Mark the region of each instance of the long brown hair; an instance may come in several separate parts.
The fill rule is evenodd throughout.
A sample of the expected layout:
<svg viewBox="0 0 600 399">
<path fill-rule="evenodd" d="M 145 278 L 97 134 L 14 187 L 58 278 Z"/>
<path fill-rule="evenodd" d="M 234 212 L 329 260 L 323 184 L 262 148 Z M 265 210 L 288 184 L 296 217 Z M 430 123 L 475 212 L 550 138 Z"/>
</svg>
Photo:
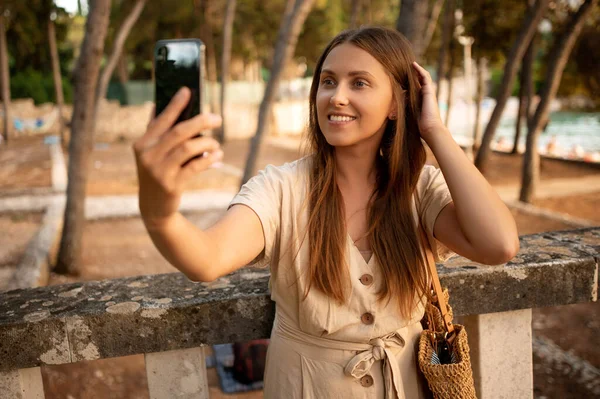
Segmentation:
<svg viewBox="0 0 600 399">
<path fill-rule="evenodd" d="M 313 155 L 308 189 L 309 215 L 307 232 L 309 237 L 310 258 L 308 274 L 309 281 L 306 295 L 312 286 L 342 304 L 345 300 L 348 288 L 349 274 L 345 256 L 347 234 L 342 196 L 336 183 L 335 148 L 327 142 L 318 124 L 316 99 L 323 63 L 332 49 L 343 43 L 350 43 L 372 55 L 388 72 L 397 106 L 397 120 L 388 120 L 382 139 L 377 164 L 376 186 L 369 202 L 367 238 L 382 272 L 383 284 L 378 294 L 379 300 L 397 300 L 402 316 L 409 317 L 423 294 L 427 294 L 428 273 L 421 252 L 420 245 L 411 207 L 411 199 L 426 158 L 418 127 L 420 86 L 411 65 L 415 58 L 409 42 L 398 31 L 377 27 L 367 27 L 343 32 L 330 42 L 317 62 L 310 93 L 308 144 Z"/>
</svg>

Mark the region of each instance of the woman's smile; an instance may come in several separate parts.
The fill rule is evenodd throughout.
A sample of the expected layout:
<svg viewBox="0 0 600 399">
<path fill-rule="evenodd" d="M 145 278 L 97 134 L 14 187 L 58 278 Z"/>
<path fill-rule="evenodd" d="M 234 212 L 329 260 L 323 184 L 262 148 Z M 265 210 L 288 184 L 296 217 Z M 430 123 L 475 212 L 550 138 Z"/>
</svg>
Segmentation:
<svg viewBox="0 0 600 399">
<path fill-rule="evenodd" d="M 328 117 L 329 124 L 333 126 L 334 127 L 341 127 L 349 125 L 357 119 L 355 116 L 351 116 L 343 114 L 339 114 L 335 113 L 334 114 L 330 114 Z"/>
</svg>

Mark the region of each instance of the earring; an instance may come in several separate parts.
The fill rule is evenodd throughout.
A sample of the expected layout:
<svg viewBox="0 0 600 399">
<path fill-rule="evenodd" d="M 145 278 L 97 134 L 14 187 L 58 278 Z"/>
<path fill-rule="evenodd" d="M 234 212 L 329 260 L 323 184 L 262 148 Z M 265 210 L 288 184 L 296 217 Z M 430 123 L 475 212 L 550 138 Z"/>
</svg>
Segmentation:
<svg viewBox="0 0 600 399">
<path fill-rule="evenodd" d="M 391 120 L 395 120 L 397 119 L 397 115 L 396 112 L 394 112 L 390 114 L 389 119 Z"/>
</svg>

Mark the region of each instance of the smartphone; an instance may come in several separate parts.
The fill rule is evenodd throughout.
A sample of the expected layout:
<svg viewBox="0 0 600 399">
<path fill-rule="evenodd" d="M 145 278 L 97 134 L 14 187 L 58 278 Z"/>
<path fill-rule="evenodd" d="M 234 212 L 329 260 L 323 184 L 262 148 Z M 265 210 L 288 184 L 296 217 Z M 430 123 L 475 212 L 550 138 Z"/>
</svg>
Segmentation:
<svg viewBox="0 0 600 399">
<path fill-rule="evenodd" d="M 186 86 L 191 90 L 191 97 L 189 103 L 177 119 L 176 123 L 189 119 L 201 113 L 204 98 L 203 85 L 205 74 L 205 46 L 200 39 L 175 39 L 173 40 L 160 40 L 156 42 L 154 53 L 155 99 L 155 115 L 159 115 L 166 107 L 173 97 L 181 87 Z"/>
</svg>

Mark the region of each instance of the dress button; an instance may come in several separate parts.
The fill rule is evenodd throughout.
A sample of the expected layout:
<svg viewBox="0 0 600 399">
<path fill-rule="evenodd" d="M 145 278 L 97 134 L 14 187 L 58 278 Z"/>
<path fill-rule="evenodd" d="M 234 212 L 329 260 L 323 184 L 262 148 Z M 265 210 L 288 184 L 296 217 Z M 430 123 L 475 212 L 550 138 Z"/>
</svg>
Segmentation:
<svg viewBox="0 0 600 399">
<path fill-rule="evenodd" d="M 366 286 L 370 286 L 373 282 L 373 276 L 369 274 L 364 274 L 359 279 L 362 284 Z"/>
<path fill-rule="evenodd" d="M 361 320 L 363 323 L 368 325 L 373 324 L 374 320 L 374 316 L 370 313 L 365 313 L 361 316 Z"/>
<path fill-rule="evenodd" d="M 372 386 L 374 382 L 372 376 L 368 375 L 364 375 L 360 380 L 361 385 L 366 388 Z"/>
</svg>

